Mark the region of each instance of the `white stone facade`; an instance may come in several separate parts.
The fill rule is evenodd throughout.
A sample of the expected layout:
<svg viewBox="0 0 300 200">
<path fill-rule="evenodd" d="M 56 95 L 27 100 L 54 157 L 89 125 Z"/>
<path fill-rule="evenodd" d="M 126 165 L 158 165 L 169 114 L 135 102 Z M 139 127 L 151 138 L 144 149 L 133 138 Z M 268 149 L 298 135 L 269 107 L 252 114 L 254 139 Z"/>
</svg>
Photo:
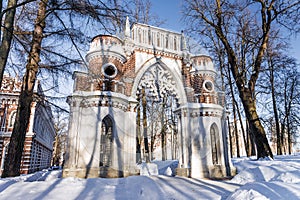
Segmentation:
<svg viewBox="0 0 300 200">
<path fill-rule="evenodd" d="M 142 24 L 134 24 L 130 27 L 127 19 L 123 38 L 109 35 L 99 35 L 93 39 L 86 57 L 88 68 L 87 72 L 75 72 L 74 77 L 74 91 L 68 100 L 71 110 L 69 136 L 69 147 L 63 176 L 92 177 L 117 177 L 139 174 L 136 168 L 137 138 L 137 113 L 141 92 L 143 88 L 147 91 L 147 98 L 157 102 L 166 97 L 172 97 L 176 103 L 176 108 L 173 112 L 178 120 L 176 136 L 176 159 L 180 160 L 176 174 L 195 178 L 206 177 L 222 177 L 231 175 L 233 170 L 227 149 L 227 135 L 223 94 L 214 87 L 216 74 L 211 57 L 204 55 L 193 55 L 187 51 L 184 34 Z"/>
</svg>

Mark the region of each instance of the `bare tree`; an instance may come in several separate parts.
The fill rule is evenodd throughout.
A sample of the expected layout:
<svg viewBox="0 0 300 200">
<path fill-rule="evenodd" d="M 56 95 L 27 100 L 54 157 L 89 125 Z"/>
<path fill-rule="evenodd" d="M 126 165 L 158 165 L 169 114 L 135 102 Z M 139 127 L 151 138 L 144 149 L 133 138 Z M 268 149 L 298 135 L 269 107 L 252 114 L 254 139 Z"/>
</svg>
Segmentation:
<svg viewBox="0 0 300 200">
<path fill-rule="evenodd" d="M 228 72 L 229 76 L 229 78 L 228 76 L 230 83 L 229 81 L 230 90 L 232 101 L 232 106 L 233 118 L 234 116 L 233 121 L 233 130 L 234 130 L 233 132 L 235 136 L 236 150 L 236 156 L 239 157 L 240 157 L 240 148 L 238 129 L 237 125 L 236 108 L 236 102 L 234 94 L 233 83 L 232 85 L 231 80 L 230 71 L 229 74 Z"/>
<path fill-rule="evenodd" d="M 8 56 L 10 49 L 13 36 L 13 31 L 15 14 L 16 10 L 17 0 L 9 0 L 7 4 L 7 9 L 3 10 L 2 11 L 3 5 L 3 1 L 0 2 L 0 17 L 1 23 L 0 40 L 1 44 L 0 45 L 0 89 L 4 72 L 4 69 L 6 65 Z M 5 14 L 5 17 L 4 21 L 2 19 Z M 3 25 L 2 22 L 2 20 L 3 21 Z"/>
<path fill-rule="evenodd" d="M 68 123 L 68 113 L 64 111 L 59 108 L 55 108 L 53 112 L 54 112 L 54 121 L 55 135 L 55 139 L 53 149 L 53 154 L 52 165 L 56 165 L 57 166 L 62 165 L 63 167 L 64 161 L 63 155 L 65 152 L 66 146 L 67 140 L 66 142 L 67 137 Z"/>
<path fill-rule="evenodd" d="M 287 1 L 269 1 L 265 0 L 249 1 L 246 0 L 242 1 L 234 2 L 223 0 L 207 0 L 203 1 L 193 0 L 185 0 L 184 12 L 186 19 L 190 21 L 191 32 L 200 33 L 204 34 L 208 31 L 213 31 L 215 37 L 219 38 L 223 45 L 226 53 L 231 72 L 235 81 L 244 110 L 249 124 L 250 132 L 255 141 L 257 152 L 257 158 L 273 157 L 266 135 L 256 108 L 256 103 L 255 86 L 260 73 L 263 60 L 270 38 L 270 34 L 278 19 L 286 19 L 286 13 L 297 15 L 296 11 L 300 4 L 300 1 L 285 2 Z M 241 51 L 247 51 L 246 57 L 241 57 Z"/>
<path fill-rule="evenodd" d="M 149 150 L 148 135 L 147 117 L 147 104 L 146 97 L 145 88 L 142 88 L 142 103 L 143 113 L 142 111 L 143 115 L 142 114 L 143 118 L 143 134 L 144 142 L 145 154 L 145 158 L 147 163 L 150 162 L 149 154 Z"/>
<path fill-rule="evenodd" d="M 281 95 L 278 104 L 283 106 L 279 106 L 279 112 L 281 117 L 280 122 L 281 128 L 280 132 L 281 142 L 284 144 L 282 150 L 290 154 L 292 153 L 292 143 L 296 141 L 297 133 L 298 128 L 300 124 L 299 116 L 300 98 L 300 75 L 299 71 L 295 70 L 295 69 L 299 68 L 299 64 L 296 63 L 294 59 L 287 58 L 285 58 L 291 62 L 289 63 L 285 63 L 285 67 L 289 67 L 285 70 L 284 77 L 279 85 L 282 85 L 283 95 Z M 284 136 L 288 137 L 286 142 Z"/>
<path fill-rule="evenodd" d="M 287 54 L 289 47 L 290 46 L 282 39 L 276 43 L 269 43 L 266 56 L 266 61 L 267 61 L 263 70 L 257 86 L 258 98 L 265 99 L 264 103 L 262 105 L 265 109 L 265 116 L 263 118 L 268 128 L 273 144 L 273 146 L 276 150 L 278 155 L 289 153 L 291 153 L 291 142 L 295 135 L 289 133 L 289 127 L 293 127 L 298 123 L 294 120 L 292 123 L 288 122 L 290 117 L 294 119 L 299 115 L 293 111 L 296 106 L 297 108 L 297 99 L 299 95 L 299 80 L 299 71 L 293 69 L 297 69 L 298 64 L 296 62 L 294 58 Z"/>
<path fill-rule="evenodd" d="M 131 12 L 132 12 L 133 20 L 135 22 L 143 23 L 144 24 L 148 24 L 156 26 L 160 26 L 160 25 L 164 24 L 164 21 L 159 18 L 155 13 L 151 12 L 152 5 L 150 0 L 133 0 L 132 3 L 134 5 L 129 5 L 133 8 Z"/>
<path fill-rule="evenodd" d="M 23 84 L 19 100 L 17 114 L 10 143 L 8 150 L 8 155 L 5 161 L 4 170 L 1 177 L 17 176 L 20 172 L 19 171 L 26 133 L 29 121 L 31 104 L 33 100 L 33 90 L 38 74 L 44 70 L 57 75 L 58 71 L 65 72 L 71 72 L 70 70 L 66 70 L 65 66 L 70 67 L 73 63 L 78 64 L 82 60 L 80 46 L 84 33 L 80 31 L 83 30 L 74 28 L 80 23 L 72 21 L 81 16 L 83 20 L 87 20 L 91 19 L 95 22 L 106 24 L 108 26 L 102 26 L 105 30 L 109 30 L 110 25 L 109 21 L 115 19 L 114 11 L 119 9 L 117 8 L 113 9 L 101 1 L 97 2 L 102 6 L 91 4 L 87 1 L 62 1 L 40 0 L 38 5 L 34 4 L 22 7 L 19 12 L 19 16 L 23 16 L 21 24 L 14 29 L 20 33 L 17 40 L 21 46 L 18 50 L 22 51 L 23 47 L 25 54 L 29 51 L 27 60 L 26 71 L 23 80 Z M 66 51 L 62 51 L 62 47 L 58 44 L 63 43 L 65 48 L 70 45 L 70 52 L 74 51 L 78 53 L 80 59 L 72 58 L 73 54 L 67 55 Z M 31 22 L 33 14 L 37 11 L 37 15 L 33 25 Z M 70 21 L 64 21 L 63 18 L 70 17 Z M 46 27 L 47 20 L 58 23 L 48 23 Z M 66 44 L 66 37 L 70 42 Z M 51 36 L 55 36 L 55 38 L 51 40 Z M 103 20 L 100 16 L 104 16 Z M 29 30 L 33 27 L 33 31 Z M 55 76 L 51 78 L 55 79 Z"/>
<path fill-rule="evenodd" d="M 141 149 L 142 142 L 141 131 L 141 107 L 142 106 L 138 105 L 137 110 L 137 123 L 136 140 L 136 160 L 139 164 L 140 163 L 142 162 Z M 140 105 L 140 98 L 139 96 L 137 100 L 139 103 Z"/>
<path fill-rule="evenodd" d="M 269 47 L 267 50 L 267 59 L 269 75 L 269 79 L 271 92 L 272 104 L 273 111 L 275 123 L 276 141 L 277 151 L 277 155 L 282 155 L 283 153 L 283 141 L 282 134 L 283 134 L 280 130 L 280 126 L 279 115 L 277 105 L 278 103 L 276 98 L 278 94 L 275 90 L 275 68 L 280 67 L 282 67 L 278 62 L 278 57 L 277 52 L 272 50 L 273 48 L 270 47 L 270 44 Z"/>
<path fill-rule="evenodd" d="M 29 123 L 31 103 L 33 102 L 33 93 L 34 87 L 36 80 L 40 58 L 40 52 L 43 35 L 43 31 L 45 27 L 46 9 L 48 0 L 42 0 L 39 4 L 38 11 L 35 23 L 31 48 L 28 58 L 28 62 L 26 66 L 26 73 L 23 79 L 23 83 L 20 96 L 19 101 L 16 118 L 8 149 L 8 153 L 7 158 L 5 161 L 2 177 L 6 177 L 17 176 L 20 174 L 20 168 L 21 160 L 24 144 L 26 134 L 26 130 Z"/>
</svg>

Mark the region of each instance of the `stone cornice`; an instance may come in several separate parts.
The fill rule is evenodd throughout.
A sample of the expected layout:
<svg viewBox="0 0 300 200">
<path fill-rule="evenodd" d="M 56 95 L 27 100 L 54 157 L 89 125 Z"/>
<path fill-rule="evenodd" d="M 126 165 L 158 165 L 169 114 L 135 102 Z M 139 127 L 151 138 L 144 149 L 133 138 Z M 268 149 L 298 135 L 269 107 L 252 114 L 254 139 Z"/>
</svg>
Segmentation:
<svg viewBox="0 0 300 200">
<path fill-rule="evenodd" d="M 183 105 L 176 109 L 175 113 L 179 115 L 183 115 L 185 117 L 189 116 L 190 117 L 222 117 L 224 112 L 225 111 L 223 107 L 217 104 L 196 103 L 188 103 L 184 105 Z"/>
<path fill-rule="evenodd" d="M 111 107 L 120 109 L 126 112 L 127 111 L 134 111 L 136 104 L 138 103 L 134 98 L 125 96 L 125 95 L 118 93 L 101 91 L 89 92 L 85 92 L 79 91 L 72 94 L 72 95 L 68 97 L 68 102 L 70 105 L 82 107 Z"/>
<path fill-rule="evenodd" d="M 135 47 L 134 51 L 141 52 L 143 52 L 148 53 L 152 55 L 155 54 L 160 56 L 174 58 L 178 59 L 182 59 L 183 58 L 182 53 L 179 53 L 175 51 L 170 51 L 163 49 L 159 48 L 155 48 L 152 46 L 146 46 L 137 44 Z"/>
<path fill-rule="evenodd" d="M 91 59 L 92 60 L 96 58 L 100 58 L 107 57 L 115 58 L 121 62 L 122 63 L 126 62 L 127 59 L 125 55 L 123 55 L 116 51 L 108 50 L 96 50 L 92 51 L 89 51 L 86 56 L 87 63 L 88 61 L 89 63 Z"/>
</svg>

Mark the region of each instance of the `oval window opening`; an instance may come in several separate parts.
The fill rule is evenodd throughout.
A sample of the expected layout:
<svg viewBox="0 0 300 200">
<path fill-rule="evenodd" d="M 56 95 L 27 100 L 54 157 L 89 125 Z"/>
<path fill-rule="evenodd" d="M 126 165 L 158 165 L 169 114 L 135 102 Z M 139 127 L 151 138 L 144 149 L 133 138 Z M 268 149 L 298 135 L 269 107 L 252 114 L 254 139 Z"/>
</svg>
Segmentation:
<svg viewBox="0 0 300 200">
<path fill-rule="evenodd" d="M 213 91 L 214 87 L 212 82 L 207 80 L 204 82 L 204 88 L 205 90 L 210 92 Z"/>
<path fill-rule="evenodd" d="M 104 71 L 106 75 L 111 76 L 113 76 L 115 73 L 115 69 L 111 66 L 107 66 Z"/>
<path fill-rule="evenodd" d="M 117 69 L 113 64 L 109 63 L 108 63 L 102 66 L 102 72 L 105 77 L 110 78 L 114 78 L 117 74 Z"/>
</svg>

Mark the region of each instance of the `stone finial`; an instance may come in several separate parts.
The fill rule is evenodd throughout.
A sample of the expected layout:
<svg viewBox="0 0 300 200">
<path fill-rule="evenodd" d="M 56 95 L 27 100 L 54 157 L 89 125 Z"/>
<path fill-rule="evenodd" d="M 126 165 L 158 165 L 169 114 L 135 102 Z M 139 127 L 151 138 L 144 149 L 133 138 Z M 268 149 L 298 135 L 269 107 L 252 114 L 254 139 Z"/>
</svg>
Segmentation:
<svg viewBox="0 0 300 200">
<path fill-rule="evenodd" d="M 129 18 L 127 15 L 126 19 L 125 28 L 125 37 L 128 37 L 129 39 L 130 35 L 130 25 Z"/>
<path fill-rule="evenodd" d="M 182 51 L 187 51 L 187 45 L 185 36 L 183 31 L 181 31 L 181 43 Z"/>
<path fill-rule="evenodd" d="M 188 51 L 186 39 L 183 31 L 181 31 L 181 49 L 183 53 L 182 53 L 184 65 L 185 63 L 187 67 L 189 67 L 191 63 L 190 62 L 190 53 Z"/>
</svg>

